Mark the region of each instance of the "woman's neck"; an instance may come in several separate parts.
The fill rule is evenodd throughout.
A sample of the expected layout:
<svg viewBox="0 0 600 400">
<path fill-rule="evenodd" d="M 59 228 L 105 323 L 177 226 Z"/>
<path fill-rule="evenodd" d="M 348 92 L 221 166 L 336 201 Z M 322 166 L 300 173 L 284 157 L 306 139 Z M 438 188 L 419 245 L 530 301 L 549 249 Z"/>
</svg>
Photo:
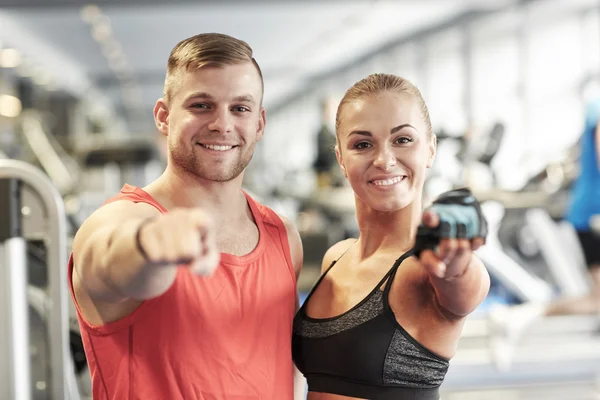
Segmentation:
<svg viewBox="0 0 600 400">
<path fill-rule="evenodd" d="M 421 205 L 420 201 L 415 201 L 406 207 L 392 212 L 384 212 L 375 210 L 357 202 L 357 217 L 360 234 L 359 242 L 361 254 L 361 258 L 367 258 L 377 252 L 384 252 L 391 251 L 395 253 L 399 251 L 407 251 L 414 246 L 417 229 L 421 221 L 422 215 Z"/>
</svg>

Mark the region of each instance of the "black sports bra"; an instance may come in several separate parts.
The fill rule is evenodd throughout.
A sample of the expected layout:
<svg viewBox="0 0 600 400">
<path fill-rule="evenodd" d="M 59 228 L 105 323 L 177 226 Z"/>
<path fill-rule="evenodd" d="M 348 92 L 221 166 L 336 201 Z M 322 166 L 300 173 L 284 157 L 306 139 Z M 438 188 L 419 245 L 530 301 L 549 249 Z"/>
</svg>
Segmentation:
<svg viewBox="0 0 600 400">
<path fill-rule="evenodd" d="M 303 305 L 295 316 L 293 329 L 292 348 L 294 362 L 307 379 L 309 391 L 337 394 L 368 399 L 395 400 L 439 400 L 439 388 L 448 370 L 449 360 L 430 351 L 420 344 L 398 324 L 388 301 L 390 287 L 399 266 L 412 253 L 412 249 L 399 258 L 366 298 L 347 312 L 331 318 L 315 319 L 306 315 L 305 308 L 315 290 L 337 261 L 333 262 L 312 289 Z M 379 289 L 385 283 L 384 290 Z"/>
</svg>

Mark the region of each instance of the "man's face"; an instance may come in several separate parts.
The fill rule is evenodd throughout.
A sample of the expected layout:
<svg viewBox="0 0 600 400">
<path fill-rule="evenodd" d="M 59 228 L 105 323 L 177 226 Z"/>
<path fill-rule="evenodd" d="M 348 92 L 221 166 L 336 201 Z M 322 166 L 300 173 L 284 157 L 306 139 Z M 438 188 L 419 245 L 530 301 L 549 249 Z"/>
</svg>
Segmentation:
<svg viewBox="0 0 600 400">
<path fill-rule="evenodd" d="M 252 158 L 256 143 L 262 138 L 265 122 L 265 110 L 261 107 L 262 95 L 262 84 L 257 70 L 251 62 L 241 64 L 222 66 L 210 66 L 184 72 L 179 85 L 174 91 L 168 109 L 165 126 L 160 131 L 167 135 L 170 162 L 176 167 L 205 180 L 226 182 L 240 176 Z"/>
</svg>

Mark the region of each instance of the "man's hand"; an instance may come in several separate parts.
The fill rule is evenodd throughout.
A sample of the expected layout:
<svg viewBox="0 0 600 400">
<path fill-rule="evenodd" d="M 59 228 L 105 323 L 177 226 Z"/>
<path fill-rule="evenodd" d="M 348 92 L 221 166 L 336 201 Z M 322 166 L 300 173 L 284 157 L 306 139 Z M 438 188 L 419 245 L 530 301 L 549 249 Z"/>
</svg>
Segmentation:
<svg viewBox="0 0 600 400">
<path fill-rule="evenodd" d="M 214 222 L 210 216 L 201 210 L 193 209 L 178 209 L 146 221 L 141 224 L 137 233 L 137 241 L 138 247 L 143 256 L 154 266 L 169 265 L 176 265 L 188 267 L 195 274 L 204 276 L 212 274 L 220 262 L 220 254 L 217 248 Z"/>
</svg>

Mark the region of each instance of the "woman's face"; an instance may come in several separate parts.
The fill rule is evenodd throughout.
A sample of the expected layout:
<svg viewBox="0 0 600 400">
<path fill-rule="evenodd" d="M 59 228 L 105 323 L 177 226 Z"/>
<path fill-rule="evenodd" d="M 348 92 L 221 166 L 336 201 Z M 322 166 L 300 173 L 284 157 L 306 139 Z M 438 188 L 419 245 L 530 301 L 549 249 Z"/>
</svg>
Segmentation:
<svg viewBox="0 0 600 400">
<path fill-rule="evenodd" d="M 418 102 L 409 95 L 392 92 L 384 92 L 374 95 L 370 95 L 347 103 L 342 110 L 338 130 L 339 143 L 336 152 L 337 157 L 344 174 L 349 181 L 357 197 L 368 206 L 378 211 L 393 211 L 406 207 L 416 199 L 421 198 L 426 171 L 433 163 L 436 148 L 434 135 L 430 134 L 422 116 Z"/>
</svg>

